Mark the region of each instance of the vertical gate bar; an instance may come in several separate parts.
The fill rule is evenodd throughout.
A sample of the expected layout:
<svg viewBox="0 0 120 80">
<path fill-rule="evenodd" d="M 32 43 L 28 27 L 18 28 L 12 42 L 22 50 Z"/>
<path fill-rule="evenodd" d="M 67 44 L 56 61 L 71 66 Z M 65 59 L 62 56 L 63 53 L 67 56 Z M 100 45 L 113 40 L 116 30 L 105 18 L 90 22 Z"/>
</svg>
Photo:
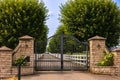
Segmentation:
<svg viewBox="0 0 120 80">
<path fill-rule="evenodd" d="M 88 44 L 86 44 L 86 56 L 87 54 L 86 58 L 87 60 L 86 61 L 87 71 L 88 69 Z"/>
<path fill-rule="evenodd" d="M 63 36 L 65 35 L 61 34 L 61 70 L 63 70 L 63 65 L 64 67 L 63 62 L 63 47 L 64 49 L 63 42 Z"/>
<path fill-rule="evenodd" d="M 37 42 L 35 42 L 35 71 L 37 68 Z"/>
<path fill-rule="evenodd" d="M 18 68 L 18 80 L 21 80 L 21 65 L 19 65 Z"/>
</svg>

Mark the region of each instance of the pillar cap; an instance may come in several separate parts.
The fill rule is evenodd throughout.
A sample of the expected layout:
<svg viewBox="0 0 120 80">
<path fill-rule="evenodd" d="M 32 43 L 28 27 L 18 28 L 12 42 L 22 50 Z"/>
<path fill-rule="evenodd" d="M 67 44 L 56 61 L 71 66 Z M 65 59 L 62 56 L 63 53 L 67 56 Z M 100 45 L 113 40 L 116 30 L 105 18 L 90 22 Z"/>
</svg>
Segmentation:
<svg viewBox="0 0 120 80">
<path fill-rule="evenodd" d="M 118 49 L 114 49 L 113 52 L 120 52 L 120 48 L 116 48 Z"/>
<path fill-rule="evenodd" d="M 20 36 L 19 40 L 30 40 L 34 39 L 34 38 L 28 35 L 26 35 L 21 37 Z"/>
<path fill-rule="evenodd" d="M 1 46 L 3 47 L 0 47 L 0 51 L 11 51 L 13 50 L 5 46 Z"/>
<path fill-rule="evenodd" d="M 88 39 L 89 41 L 92 40 L 106 40 L 106 38 L 105 38 L 97 35 L 93 37 Z"/>
</svg>

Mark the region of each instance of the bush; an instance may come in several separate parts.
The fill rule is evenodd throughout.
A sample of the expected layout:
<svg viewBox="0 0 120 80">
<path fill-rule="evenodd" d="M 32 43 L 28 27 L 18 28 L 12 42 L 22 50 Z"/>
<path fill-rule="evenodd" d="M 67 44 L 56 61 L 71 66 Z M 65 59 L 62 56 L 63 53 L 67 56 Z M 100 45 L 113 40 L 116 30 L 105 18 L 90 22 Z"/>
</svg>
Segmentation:
<svg viewBox="0 0 120 80">
<path fill-rule="evenodd" d="M 113 60 L 114 61 L 113 57 L 114 59 L 114 57 L 113 53 L 106 54 L 108 53 L 104 52 L 104 59 L 97 64 L 99 66 L 113 66 L 114 64 Z"/>
<path fill-rule="evenodd" d="M 18 66 L 24 59 L 24 57 L 22 56 L 16 60 L 13 64 L 15 65 L 13 66 Z M 28 63 L 26 62 L 27 61 L 23 62 L 22 66 L 24 66 Z"/>
</svg>

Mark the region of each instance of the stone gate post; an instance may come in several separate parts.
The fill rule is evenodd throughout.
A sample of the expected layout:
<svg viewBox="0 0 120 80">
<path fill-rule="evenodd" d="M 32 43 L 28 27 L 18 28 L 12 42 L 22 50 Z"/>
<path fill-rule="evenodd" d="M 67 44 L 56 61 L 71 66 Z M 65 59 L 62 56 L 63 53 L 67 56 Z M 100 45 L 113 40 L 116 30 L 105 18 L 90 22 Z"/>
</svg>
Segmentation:
<svg viewBox="0 0 120 80">
<path fill-rule="evenodd" d="M 26 35 L 24 36 L 19 38 L 19 44 L 21 45 L 20 49 L 21 47 L 21 51 L 17 53 L 18 55 L 22 56 L 22 55 L 26 56 L 30 56 L 30 67 L 34 67 L 34 38 L 30 36 Z"/>
<path fill-rule="evenodd" d="M 90 70 L 92 73 L 92 68 L 99 62 L 103 59 L 103 50 L 104 52 L 106 47 L 105 44 L 105 40 L 107 39 L 99 36 L 94 36 L 96 37 L 93 37 L 87 40 L 89 40 L 90 56 Z"/>
<path fill-rule="evenodd" d="M 14 52 L 13 59 L 14 61 L 17 60 L 22 56 L 24 57 L 29 56 L 30 58 L 30 62 L 27 63 L 26 66 L 22 66 L 21 71 L 21 75 L 26 75 L 35 73 L 34 72 L 34 38 L 30 36 L 26 35 L 19 38 L 19 43 L 16 48 L 15 48 L 13 52 Z M 17 75 L 18 71 L 16 66 L 13 66 L 12 71 L 13 74 L 16 75 Z"/>
<path fill-rule="evenodd" d="M 120 48 L 116 49 L 112 51 L 114 55 L 114 66 L 116 66 L 116 73 L 115 74 L 120 76 Z"/>
<path fill-rule="evenodd" d="M 4 46 L 0 48 L 0 78 L 10 77 L 12 64 L 12 49 L 9 48 L 5 46 Z"/>
</svg>

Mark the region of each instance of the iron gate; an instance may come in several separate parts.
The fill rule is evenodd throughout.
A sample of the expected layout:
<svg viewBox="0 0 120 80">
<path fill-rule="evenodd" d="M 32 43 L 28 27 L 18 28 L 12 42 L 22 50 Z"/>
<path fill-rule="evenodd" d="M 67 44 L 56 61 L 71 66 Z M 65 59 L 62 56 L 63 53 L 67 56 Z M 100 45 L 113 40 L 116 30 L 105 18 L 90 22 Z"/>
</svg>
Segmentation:
<svg viewBox="0 0 120 80">
<path fill-rule="evenodd" d="M 79 40 L 72 36 L 68 35 L 61 34 L 59 35 L 55 35 L 47 39 L 47 41 L 43 41 L 37 42 L 36 40 L 35 45 L 35 70 L 87 70 L 89 66 L 89 61 L 88 57 L 89 59 L 88 52 L 88 44 L 85 42 L 80 42 Z"/>
</svg>

